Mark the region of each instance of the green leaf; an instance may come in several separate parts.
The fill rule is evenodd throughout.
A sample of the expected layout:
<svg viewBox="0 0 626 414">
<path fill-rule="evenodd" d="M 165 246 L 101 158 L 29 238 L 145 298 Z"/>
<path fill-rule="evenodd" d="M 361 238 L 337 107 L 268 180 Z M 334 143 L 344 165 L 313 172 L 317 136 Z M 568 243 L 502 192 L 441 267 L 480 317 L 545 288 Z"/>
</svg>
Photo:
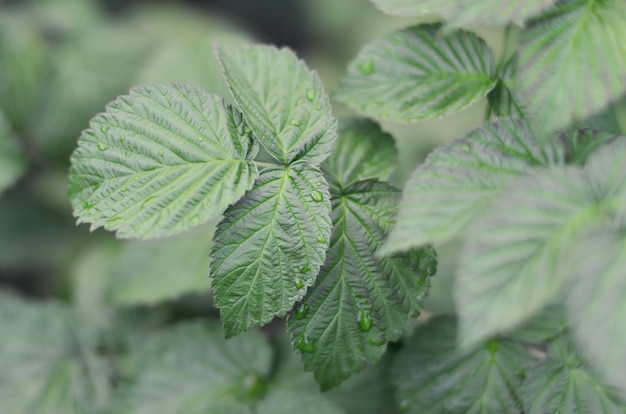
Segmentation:
<svg viewBox="0 0 626 414">
<path fill-rule="evenodd" d="M 536 344 L 542 344 L 559 336 L 567 329 L 568 325 L 566 317 L 565 308 L 561 303 L 554 303 L 545 307 L 539 312 L 532 316 L 527 322 L 511 331 L 506 333 L 507 338 L 527 343 Z"/>
<path fill-rule="evenodd" d="M 333 194 L 333 211 L 331 215 L 334 227 L 327 259 L 316 282 L 290 319 L 289 324 L 294 347 L 300 350 L 305 369 L 313 372 L 323 391 L 336 386 L 352 374 L 364 369 L 368 363 L 376 363 L 385 351 L 387 340 L 398 340 L 402 333 L 409 315 L 416 315 L 420 310 L 423 297 L 427 294 L 430 284 L 428 277 L 434 274 L 436 266 L 433 250 L 425 249 L 400 257 L 378 259 L 375 254 L 390 228 L 396 212 L 399 191 L 386 183 L 371 180 L 356 183 L 344 190 Z"/>
<path fill-rule="evenodd" d="M 512 117 L 525 118 L 527 113 L 527 109 L 523 102 L 515 76 L 517 69 L 517 54 L 498 69 L 497 74 L 498 81 L 495 87 L 487 96 L 490 109 L 493 114 L 499 117 Z"/>
<path fill-rule="evenodd" d="M 607 223 L 603 223 L 593 228 L 580 238 L 572 249 L 570 266 L 566 266 L 567 272 L 572 281 L 567 298 L 567 307 L 569 319 L 584 354 L 608 382 L 620 388 L 626 396 L 626 303 L 624 299 L 626 292 L 626 277 L 624 271 L 626 263 L 626 234 L 623 227 L 619 230 Z M 622 199 L 622 207 L 626 204 Z"/>
<path fill-rule="evenodd" d="M 337 121 L 332 115 L 329 99 L 317 74 L 309 69 L 291 50 L 264 46 L 257 46 L 232 42 L 216 47 L 216 53 L 222 65 L 225 77 L 234 98 L 244 114 L 248 124 L 266 150 L 277 160 L 286 165 L 301 159 L 317 166 L 328 156 L 336 136 Z"/>
<path fill-rule="evenodd" d="M 625 410 L 625 402 L 620 400 L 613 394 L 613 390 L 606 386 L 582 358 L 571 342 L 561 339 L 550 345 L 549 356 L 532 368 L 524 385 L 525 413 L 530 414 L 576 413 L 588 413 L 623 414 Z"/>
<path fill-rule="evenodd" d="M 13 185 L 16 181 L 24 172 L 26 168 L 26 163 L 19 151 L 12 135 L 8 124 L 3 116 L 2 112 L 0 112 L 0 194 Z"/>
<path fill-rule="evenodd" d="M 465 138 L 436 149 L 413 174 L 405 188 L 399 210 L 397 222 L 381 253 L 387 254 L 431 243 L 440 244 L 462 233 L 469 224 L 484 211 L 494 197 L 513 179 L 528 172 L 532 167 L 546 165 L 559 156 L 550 148 L 543 152 L 522 120 L 502 119 L 496 123 L 486 125 L 472 132 Z"/>
<path fill-rule="evenodd" d="M 485 96 L 496 85 L 494 56 L 484 41 L 472 33 L 464 31 L 456 31 L 448 35 L 440 34 L 440 24 L 429 24 L 416 26 L 392 33 L 365 47 L 349 66 L 346 76 L 341 80 L 334 97 L 351 108 L 369 116 L 403 122 L 409 122 L 439 118 L 463 109 Z"/>
<path fill-rule="evenodd" d="M 561 142 L 563 150 L 563 155 L 565 160 L 568 164 L 579 165 L 583 165 L 590 154 L 594 153 L 597 149 L 620 140 L 624 140 L 624 135 L 618 135 L 610 133 L 588 129 L 572 129 L 561 132 L 557 137 Z"/>
<path fill-rule="evenodd" d="M 161 240 L 141 241 L 130 242 L 122 248 L 119 256 L 115 259 L 110 276 L 109 300 L 114 304 L 121 305 L 153 304 L 163 300 L 174 299 L 184 294 L 196 292 L 204 292 L 210 289 L 210 280 L 208 276 L 209 256 L 217 220 L 214 220 L 207 225 L 202 226 L 174 237 Z"/>
<path fill-rule="evenodd" d="M 377 123 L 371 120 L 362 118 L 353 118 L 340 122 L 339 135 L 331 155 L 322 166 L 324 172 L 328 175 L 334 186 L 347 187 L 357 181 L 377 178 L 383 180 L 387 179 L 395 167 L 398 154 L 393 137 L 389 134 L 384 132 Z"/>
<path fill-rule="evenodd" d="M 95 344 L 82 331 L 77 318 L 66 306 L 55 302 L 45 302 L 35 303 L 27 302 L 0 290 L 0 367 L 0 398 L 2 402 L 2 411 L 6 413 L 85 414 L 96 413 L 107 402 L 109 395 L 109 369 L 95 353 Z"/>
<path fill-rule="evenodd" d="M 526 101 L 534 111 L 534 121 L 539 132 L 549 132 L 581 120 L 605 107 L 608 103 L 617 99 L 626 91 L 626 44 L 623 40 L 626 36 L 626 3 L 622 0 L 561 0 L 556 6 L 530 22 L 522 37 L 519 55 L 519 82 Z"/>
<path fill-rule="evenodd" d="M 333 403 L 329 401 L 322 395 L 309 393 L 300 391 L 278 390 L 274 390 L 267 395 L 257 406 L 257 414 L 317 414 L 321 413 L 326 414 L 345 414 L 345 411 Z"/>
<path fill-rule="evenodd" d="M 142 348 L 135 353 L 112 408 L 109 412 L 124 414 L 169 414 L 173 413 L 200 414 L 217 412 L 230 413 L 249 412 L 236 405 L 250 404 L 261 395 L 265 387 L 265 380 L 271 368 L 271 349 L 260 334 L 253 332 L 225 341 L 222 337 L 221 329 L 216 323 L 196 322 L 176 326 L 153 335 Z"/>
<path fill-rule="evenodd" d="M 284 316 L 304 295 L 313 283 L 325 258 L 331 231 L 330 213 L 330 197 L 326 182 L 318 169 L 302 162 L 297 162 L 286 168 L 274 167 L 264 169 L 252 189 L 237 203 L 228 209 L 223 220 L 218 227 L 212 252 L 211 274 L 215 291 L 215 305 L 220 308 L 227 338 L 231 337 L 253 326 L 266 324 L 276 317 Z"/>
<path fill-rule="evenodd" d="M 454 14 L 456 4 L 454 0 L 370 0 L 374 5 L 382 11 L 388 14 L 400 16 L 418 16 L 430 14 L 434 14 L 448 18 Z"/>
<path fill-rule="evenodd" d="M 525 373 L 533 361 L 520 344 L 503 339 L 492 339 L 469 349 L 458 349 L 456 335 L 457 326 L 453 317 L 439 316 L 430 320 L 416 330 L 403 349 L 397 354 L 392 372 L 392 377 L 397 387 L 397 399 L 403 412 L 412 413 L 522 413 L 522 397 L 520 391 Z"/>
<path fill-rule="evenodd" d="M 570 259 L 578 262 L 579 258 L 567 255 L 572 245 L 590 225 L 605 220 L 615 209 L 615 205 L 622 205 L 626 200 L 626 141 L 620 140 L 603 148 L 590 157 L 584 170 L 570 167 L 554 168 L 537 172 L 516 181 L 494 201 L 487 215 L 478 219 L 468 232 L 466 245 L 460 259 L 459 274 L 455 288 L 456 303 L 461 319 L 462 342 L 470 343 L 515 326 L 549 302 L 562 290 L 570 275 L 562 271 Z"/>
<path fill-rule="evenodd" d="M 95 117 L 91 122 L 91 127 L 81 135 L 78 147 L 72 156 L 72 167 L 70 173 L 70 197 L 78 223 L 89 222 L 95 228 L 102 226 L 107 229 L 116 231 L 120 238 L 156 238 L 175 234 L 219 216 L 229 204 L 236 202 L 252 184 L 258 173 L 255 165 L 252 161 L 257 149 L 240 113 L 223 103 L 217 96 L 181 85 L 138 87 L 129 94 L 119 98 L 108 106 L 106 112 Z"/>
</svg>

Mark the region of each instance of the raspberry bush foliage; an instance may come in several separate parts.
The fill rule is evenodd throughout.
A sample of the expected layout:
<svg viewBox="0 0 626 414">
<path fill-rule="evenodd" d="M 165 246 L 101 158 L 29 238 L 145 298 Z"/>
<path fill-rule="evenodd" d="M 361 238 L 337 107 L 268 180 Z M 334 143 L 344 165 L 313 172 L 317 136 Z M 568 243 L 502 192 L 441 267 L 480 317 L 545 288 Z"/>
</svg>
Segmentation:
<svg viewBox="0 0 626 414">
<path fill-rule="evenodd" d="M 123 248 L 93 251 L 74 270 L 78 307 L 56 302 L 32 303 L 2 291 L 0 313 L 8 335 L 0 345 L 0 400 L 9 413 L 394 413 L 626 413 L 626 141 L 622 108 L 626 87 L 626 3 L 622 0 L 371 0 L 384 13 L 401 16 L 430 16 L 435 23 L 420 23 L 386 35 L 364 46 L 347 68 L 337 87 L 328 95 L 319 76 L 291 50 L 239 40 L 218 41 L 212 47 L 231 95 L 217 94 L 183 83 L 137 85 L 108 104 L 81 134 L 71 158 L 69 196 L 77 222 L 114 232 L 118 239 L 132 239 Z M 401 189 L 388 182 L 399 157 L 394 138 L 380 126 L 390 122 L 411 124 L 443 118 L 480 102 L 487 105 L 483 125 L 433 150 Z M 222 325 L 203 319 L 150 330 L 160 316 L 125 310 L 123 306 L 154 304 L 210 288 Z M 436 252 L 448 242 L 460 243 L 453 289 L 455 314 L 422 312 L 440 258 Z M 11 132 L 19 120 L 4 104 L 0 125 L 0 191 L 12 184 L 27 168 Z M 505 47 L 497 54 L 471 27 L 502 26 Z M 81 288 L 92 268 L 115 269 L 106 289 Z M 97 318 L 82 315 L 106 302 L 118 305 Z M 331 102 L 353 109 L 354 115 L 336 119 Z M 186 259 L 174 264 L 161 257 L 173 250 Z M 146 268 L 152 280 L 136 275 Z"/>
</svg>

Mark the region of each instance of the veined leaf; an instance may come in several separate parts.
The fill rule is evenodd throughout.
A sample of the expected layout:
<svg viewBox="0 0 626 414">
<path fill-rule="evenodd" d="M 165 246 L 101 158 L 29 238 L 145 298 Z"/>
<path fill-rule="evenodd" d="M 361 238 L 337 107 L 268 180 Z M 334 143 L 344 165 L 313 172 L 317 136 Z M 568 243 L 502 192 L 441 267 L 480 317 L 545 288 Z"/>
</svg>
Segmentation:
<svg viewBox="0 0 626 414">
<path fill-rule="evenodd" d="M 484 41 L 472 33 L 460 30 L 447 35 L 440 34 L 440 24 L 429 24 L 416 26 L 390 34 L 365 47 L 349 66 L 346 76 L 342 79 L 334 95 L 337 100 L 360 112 L 372 117 L 404 122 L 439 118 L 465 108 L 486 95 L 496 85 L 494 56 Z"/>
<path fill-rule="evenodd" d="M 440 316 L 434 318 L 418 328 L 402 350 L 397 354 L 392 371 L 392 378 L 398 389 L 396 396 L 403 412 L 412 413 L 510 413 L 522 413 L 522 401 L 521 388 L 526 370 L 534 362 L 521 345 L 505 339 L 492 339 L 469 349 L 458 349 L 456 337 L 457 326 L 453 317 Z"/>
<path fill-rule="evenodd" d="M 525 118 L 528 110 L 525 106 L 515 77 L 517 69 L 517 55 L 515 55 L 499 68 L 497 74 L 498 81 L 495 88 L 489 92 L 487 97 L 490 109 L 495 116 L 502 117 L 512 117 Z"/>
<path fill-rule="evenodd" d="M 606 132 L 587 129 L 571 129 L 561 132 L 558 136 L 562 149 L 563 158 L 566 163 L 576 165 L 583 165 L 589 156 L 591 154 L 598 149 L 609 144 L 624 140 L 624 136 Z"/>
<path fill-rule="evenodd" d="M 295 413 L 302 414 L 345 414 L 345 411 L 324 397 L 323 395 L 299 391 L 283 390 L 273 390 L 258 404 L 256 414 L 291 414 Z"/>
<path fill-rule="evenodd" d="M 423 296 L 427 295 L 430 284 L 428 278 L 436 272 L 435 252 L 428 248 L 399 257 L 379 259 L 374 255 L 391 227 L 396 211 L 399 191 L 386 183 L 371 180 L 356 183 L 344 190 L 333 194 L 333 207 L 332 218 L 334 227 L 327 259 L 316 282 L 290 319 L 289 324 L 294 346 L 302 352 L 301 357 L 307 371 L 314 371 L 315 377 L 323 390 L 336 386 L 351 375 L 363 369 L 367 364 L 376 362 L 384 352 L 387 340 L 396 340 L 400 337 L 409 316 L 419 313 Z"/>
<path fill-rule="evenodd" d="M 529 414 L 576 413 L 588 413 L 623 414 L 626 402 L 620 400 L 613 394 L 613 390 L 603 384 L 596 373 L 590 369 L 572 343 L 564 339 L 560 339 L 551 344 L 549 351 L 549 357 L 532 368 L 524 385 L 525 412 Z"/>
<path fill-rule="evenodd" d="M 286 165 L 298 160 L 302 160 L 318 166 L 329 154 L 336 135 L 337 121 L 332 115 L 329 99 L 317 74 L 309 69 L 291 50 L 264 46 L 256 46 L 233 42 L 217 47 L 216 53 L 223 67 L 224 75 L 235 100 L 243 112 L 248 124 L 268 152 L 277 160 Z"/>
<path fill-rule="evenodd" d="M 456 0 L 369 0 L 379 9 L 388 14 L 400 16 L 418 16 L 430 14 L 435 14 L 439 16 L 448 18 L 448 17 L 452 16 L 456 8 Z"/>
<path fill-rule="evenodd" d="M 558 0 L 458 0 L 456 3 L 456 10 L 450 17 L 452 25 L 505 25 L 512 22 L 518 25 L 523 26 L 526 20 L 530 17 L 534 16 L 555 4 Z"/>
<path fill-rule="evenodd" d="M 339 135 L 331 155 L 322 166 L 323 170 L 327 173 L 334 186 L 347 187 L 357 181 L 378 178 L 382 180 L 386 180 L 395 167 L 397 156 L 397 151 L 393 137 L 389 134 L 383 132 L 378 124 L 372 120 L 361 118 L 355 118 L 340 122 Z"/>
<path fill-rule="evenodd" d="M 0 196 L 4 190 L 5 190 L 15 183 L 15 181 L 19 178 L 26 168 L 26 163 L 19 151 L 16 144 L 13 140 L 12 134 L 8 124 L 3 116 L 2 112 L 0 112 Z"/>
<path fill-rule="evenodd" d="M 109 399 L 109 368 L 95 355 L 95 344 L 81 329 L 76 316 L 65 306 L 59 303 L 28 303 L 0 290 L 0 367 L 0 395 L 3 413 L 89 414 L 98 412 Z"/>
<path fill-rule="evenodd" d="M 111 302 L 117 305 L 127 305 L 150 304 L 169 299 L 173 299 L 183 294 L 210 290 L 210 280 L 208 276 L 209 258 L 213 235 L 218 221 L 213 219 L 208 225 L 204 225 L 174 237 L 161 240 L 141 241 L 133 241 L 124 246 L 119 255 L 115 260 L 110 275 L 111 279 L 108 297 Z"/>
<path fill-rule="evenodd" d="M 297 162 L 285 168 L 275 167 L 264 169 L 252 189 L 237 203 L 229 208 L 217 230 L 212 255 L 211 272 L 215 294 L 215 305 L 220 308 L 227 337 L 231 337 L 255 325 L 263 325 L 278 317 L 286 315 L 303 296 L 313 283 L 325 258 L 331 232 L 330 211 L 330 197 L 326 182 L 318 169 L 302 162 Z"/>
<path fill-rule="evenodd" d="M 90 222 L 93 229 L 102 226 L 123 238 L 156 238 L 178 233 L 222 214 L 228 205 L 237 201 L 252 184 L 258 173 L 253 160 L 257 150 L 252 135 L 239 112 L 223 103 L 217 96 L 181 85 L 138 87 L 128 95 L 119 98 L 108 106 L 106 112 L 95 117 L 80 138 L 78 147 L 72 156 L 72 167 L 70 173 L 70 197 L 78 222 Z"/>
<path fill-rule="evenodd" d="M 400 251 L 430 243 L 440 244 L 458 235 L 478 216 L 482 213 L 494 197 L 502 191 L 506 184 L 516 177 L 526 173 L 533 167 L 548 164 L 558 156 L 550 147 L 544 153 L 522 120 L 502 119 L 498 122 L 486 125 L 470 133 L 466 138 L 457 140 L 446 146 L 436 149 L 413 174 L 406 186 L 400 206 L 396 224 L 381 252 L 383 254 Z"/>
<path fill-rule="evenodd" d="M 128 414 L 164 414 L 179 413 L 192 414 L 249 412 L 240 405 L 250 404 L 262 394 L 271 363 L 271 349 L 260 334 L 252 332 L 226 342 L 222 337 L 221 329 L 217 324 L 196 322 L 177 326 L 156 334 L 132 356 L 130 368 L 119 391 L 111 413 Z"/>
<path fill-rule="evenodd" d="M 556 6 L 530 22 L 522 37 L 522 43 L 519 54 L 519 82 L 526 101 L 533 110 L 534 120 L 540 132 L 550 132 L 581 120 L 598 111 L 622 95 L 626 89 L 626 44 L 623 40 L 626 36 L 626 3 L 622 0 L 561 0 Z"/>
</svg>

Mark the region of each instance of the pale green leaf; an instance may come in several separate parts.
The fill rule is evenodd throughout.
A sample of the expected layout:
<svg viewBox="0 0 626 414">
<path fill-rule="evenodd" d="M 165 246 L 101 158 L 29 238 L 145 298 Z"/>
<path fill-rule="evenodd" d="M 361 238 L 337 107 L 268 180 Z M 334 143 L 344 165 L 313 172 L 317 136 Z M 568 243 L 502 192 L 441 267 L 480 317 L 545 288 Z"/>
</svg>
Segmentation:
<svg viewBox="0 0 626 414">
<path fill-rule="evenodd" d="M 205 322 L 196 322 L 177 326 L 157 333 L 141 348 L 134 354 L 115 401 L 108 413 L 131 414 L 166 414 L 179 413 L 192 414 L 249 412 L 236 405 L 253 402 L 262 392 L 265 380 L 271 368 L 271 349 L 260 334 L 253 331 L 225 342 L 219 325 Z"/>
<path fill-rule="evenodd" d="M 392 371 L 392 378 L 397 387 L 396 396 L 403 412 L 424 414 L 433 413 L 467 413 L 486 414 L 523 413 L 521 388 L 525 372 L 533 362 L 522 346 L 506 339 L 492 339 L 469 349 L 458 349 L 456 335 L 457 325 L 453 317 L 441 316 L 434 318 L 418 328 L 407 342 L 406 346 L 397 354 Z"/>
<path fill-rule="evenodd" d="M 23 174 L 26 168 L 26 163 L 17 147 L 8 124 L 1 111 L 0 113 L 0 194 L 15 183 L 18 178 Z"/>
<path fill-rule="evenodd" d="M 570 167 L 554 168 L 539 171 L 516 181 L 493 202 L 488 214 L 478 219 L 468 232 L 465 248 L 461 255 L 455 292 L 457 307 L 461 319 L 462 341 L 468 344 L 519 324 L 526 318 L 536 312 L 559 293 L 570 276 L 562 270 L 569 260 L 578 261 L 579 257 L 569 257 L 568 252 L 575 240 L 579 240 L 584 230 L 594 223 L 605 220 L 605 216 L 626 201 L 626 142 L 622 139 L 604 147 L 589 158 L 584 170 Z"/>
<path fill-rule="evenodd" d="M 587 129 L 569 129 L 558 134 L 558 138 L 561 142 L 562 152 L 564 159 L 568 164 L 579 165 L 583 165 L 589 156 L 591 154 L 599 148 L 614 142 L 624 140 L 624 136 L 606 132 Z"/>
<path fill-rule="evenodd" d="M 0 397 L 2 412 L 8 414 L 42 413 L 51 414 L 87 414 L 96 413 L 109 399 L 109 369 L 95 353 L 95 344 L 82 331 L 77 318 L 68 307 L 56 302 L 45 302 L 41 303 L 27 302 L 0 290 L 0 369 Z"/>
<path fill-rule="evenodd" d="M 495 115 L 499 117 L 511 117 L 526 118 L 527 110 L 520 93 L 515 76 L 517 69 L 517 55 L 515 55 L 499 68 L 497 74 L 498 81 L 495 88 L 489 92 L 487 96 L 490 110 Z"/>
<path fill-rule="evenodd" d="M 92 223 L 92 229 L 102 226 L 123 238 L 152 238 L 172 235 L 221 215 L 228 205 L 237 201 L 252 184 L 258 173 L 252 159 L 256 153 L 253 137 L 239 112 L 223 103 L 217 96 L 180 85 L 135 88 L 129 95 L 120 97 L 108 106 L 106 112 L 91 119 L 91 128 L 82 133 L 77 149 L 72 156 L 72 167 L 70 173 L 70 198 L 78 221 Z"/>
<path fill-rule="evenodd" d="M 133 241 L 123 247 L 119 255 L 114 261 L 110 275 L 108 299 L 115 305 L 125 305 L 152 304 L 160 301 L 174 299 L 184 294 L 199 292 L 207 292 L 210 288 L 210 279 L 208 273 L 213 234 L 218 220 L 213 220 L 208 225 L 204 225 L 174 237 L 161 240 L 141 241 Z"/>
<path fill-rule="evenodd" d="M 336 386 L 352 374 L 362 370 L 369 363 L 376 363 L 385 351 L 387 341 L 399 339 L 409 316 L 419 313 L 423 297 L 427 294 L 430 284 L 428 277 L 434 274 L 436 267 L 434 251 L 426 248 L 401 257 L 387 258 L 377 258 L 375 254 L 393 223 L 400 191 L 385 183 L 371 180 L 356 183 L 346 189 L 333 194 L 333 207 L 332 218 L 334 227 L 327 259 L 315 284 L 290 318 L 289 325 L 294 346 L 301 351 L 301 358 L 307 371 L 314 371 L 315 377 L 323 390 Z"/>
<path fill-rule="evenodd" d="M 223 220 L 218 227 L 212 252 L 211 274 L 215 291 L 215 305 L 220 308 L 227 338 L 256 325 L 263 325 L 275 318 L 286 315 L 314 282 L 321 266 L 325 259 L 331 231 L 330 212 L 330 197 L 327 184 L 319 170 L 303 162 L 297 162 L 287 167 L 273 167 L 264 169 L 252 189 L 237 203 L 228 209 Z"/>
<path fill-rule="evenodd" d="M 622 0 L 561 0 L 556 6 L 529 23 L 527 30 L 523 33 L 520 47 L 518 80 L 526 101 L 533 111 L 534 121 L 539 132 L 549 132 L 581 120 L 605 107 L 608 103 L 617 99 L 626 91 L 626 34 L 626 3 Z"/>
<path fill-rule="evenodd" d="M 369 0 L 379 9 L 388 14 L 399 16 L 418 16 L 430 14 L 435 14 L 444 17 L 449 17 L 454 14 L 456 7 L 456 0 Z"/>
<path fill-rule="evenodd" d="M 463 109 L 485 96 L 498 83 L 495 74 L 496 69 L 493 53 L 482 39 L 472 33 L 459 30 L 447 35 L 441 33 L 439 23 L 416 26 L 392 33 L 366 46 L 349 66 L 334 95 L 335 99 L 360 112 L 372 117 L 404 122 L 439 118 Z"/>
<path fill-rule="evenodd" d="M 312 164 L 319 165 L 329 154 L 336 135 L 337 121 L 332 115 L 329 99 L 317 74 L 311 70 L 289 49 L 279 49 L 268 46 L 255 46 L 242 43 L 229 42 L 217 47 L 216 53 L 222 65 L 225 77 L 234 98 L 244 114 L 248 124 L 268 152 L 277 160 L 286 165 L 298 160 L 306 161 Z"/>
<path fill-rule="evenodd" d="M 557 337 L 567 329 L 568 323 L 566 316 L 565 307 L 560 303 L 555 303 L 547 306 L 533 316 L 523 324 L 513 330 L 506 333 L 507 338 L 527 343 L 538 344 L 544 343 Z"/>
<path fill-rule="evenodd" d="M 323 395 L 299 391 L 283 390 L 273 390 L 257 405 L 256 414 L 345 414 L 345 411 L 324 397 Z"/>
<path fill-rule="evenodd" d="M 360 118 L 353 118 L 340 122 L 339 135 L 331 154 L 322 167 L 335 186 L 347 187 L 357 181 L 375 178 L 386 180 L 396 166 L 397 152 L 393 138 L 390 134 L 384 132 L 377 123 L 371 120 Z"/>
<path fill-rule="evenodd" d="M 562 338 L 550 345 L 549 357 L 542 361 L 532 368 L 524 385 L 525 413 L 530 414 L 576 413 L 587 414 L 603 413 L 608 414 L 624 414 L 626 410 L 626 402 L 619 400 L 610 388 L 601 381 L 597 373 L 590 369 L 572 343 Z"/>
<path fill-rule="evenodd" d="M 428 243 L 440 244 L 462 233 L 469 224 L 484 211 L 494 197 L 514 178 L 528 172 L 531 167 L 546 165 L 559 156 L 552 149 L 544 153 L 522 120 L 502 119 L 499 122 L 485 125 L 469 134 L 466 138 L 455 141 L 448 145 L 436 149 L 413 174 L 405 188 L 399 210 L 397 222 L 382 252 L 384 254 L 405 250 Z"/>
</svg>

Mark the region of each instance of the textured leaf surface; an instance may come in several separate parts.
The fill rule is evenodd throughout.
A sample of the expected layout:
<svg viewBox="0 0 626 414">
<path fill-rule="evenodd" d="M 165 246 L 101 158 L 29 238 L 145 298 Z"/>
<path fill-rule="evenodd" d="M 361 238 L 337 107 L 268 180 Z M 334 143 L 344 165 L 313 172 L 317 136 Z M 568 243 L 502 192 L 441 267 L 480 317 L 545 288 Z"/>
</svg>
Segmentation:
<svg viewBox="0 0 626 414">
<path fill-rule="evenodd" d="M 295 413 L 302 414 L 345 414 L 345 411 L 333 403 L 326 399 L 323 395 L 310 393 L 300 391 L 278 390 L 269 393 L 257 406 L 257 414 L 291 414 Z"/>
<path fill-rule="evenodd" d="M 271 361 L 271 349 L 259 334 L 251 332 L 225 342 L 219 325 L 198 322 L 177 326 L 154 335 L 133 357 L 130 369 L 122 385 L 111 413 L 138 414 L 169 414 L 173 413 L 200 414 L 217 412 L 232 413 L 248 412 L 236 406 L 253 400 L 260 392 L 265 377 L 269 374 Z"/>
<path fill-rule="evenodd" d="M 309 69 L 291 50 L 264 46 L 256 46 L 231 42 L 217 48 L 217 55 L 222 65 L 226 80 L 235 99 L 245 116 L 246 120 L 265 148 L 273 157 L 285 165 L 297 160 L 303 160 L 318 166 L 328 156 L 336 136 L 337 120 L 332 116 L 330 103 L 317 74 Z"/>
<path fill-rule="evenodd" d="M 591 370 L 572 344 L 560 339 L 551 345 L 549 352 L 549 357 L 532 368 L 524 385 L 525 412 L 529 414 L 576 413 L 590 413 L 623 414 L 626 410 L 626 403 L 616 398 L 611 389 L 601 382 L 597 374 Z"/>
<path fill-rule="evenodd" d="M 392 376 L 398 390 L 396 396 L 403 412 L 412 413 L 522 413 L 522 401 L 521 388 L 526 369 L 532 364 L 532 360 L 521 345 L 502 339 L 490 340 L 473 348 L 460 350 L 456 346 L 456 324 L 453 318 L 444 316 L 434 318 L 418 328 L 402 350 L 397 355 L 392 372 Z"/>
<path fill-rule="evenodd" d="M 334 96 L 337 100 L 360 112 L 373 117 L 405 122 L 439 118 L 465 108 L 486 95 L 496 85 L 494 55 L 483 40 L 470 32 L 456 31 L 448 35 L 442 35 L 438 24 L 416 26 L 390 34 L 365 47 L 349 66 L 346 76 L 342 79 Z"/>
<path fill-rule="evenodd" d="M 217 220 L 212 220 L 208 225 L 204 225 L 190 231 L 174 237 L 160 240 L 142 241 L 133 241 L 124 246 L 119 256 L 115 260 L 112 268 L 109 295 L 109 299 L 113 304 L 124 305 L 152 304 L 163 300 L 174 299 L 186 293 L 205 292 L 210 289 L 210 279 L 208 275 L 209 261 L 209 254 L 212 244 L 213 233 L 217 224 Z"/>
<path fill-rule="evenodd" d="M 109 230 L 115 230 L 120 238 L 153 238 L 175 234 L 222 214 L 227 206 L 241 198 L 246 190 L 250 188 L 257 174 L 256 166 L 251 161 L 257 151 L 240 112 L 224 104 L 217 96 L 180 85 L 135 88 L 128 95 L 119 98 L 108 106 L 106 112 L 95 117 L 79 140 L 79 146 L 72 156 L 72 166 L 70 174 L 70 195 L 75 214 L 79 222 L 90 222 L 93 229 L 102 226 Z"/>
<path fill-rule="evenodd" d="M 25 161 L 21 155 L 14 140 L 7 122 L 0 111 L 0 195 L 15 182 L 24 171 L 26 167 Z"/>
<path fill-rule="evenodd" d="M 540 132 L 548 132 L 581 120 L 603 108 L 608 102 L 616 100 L 626 89 L 626 44 L 623 40 L 626 36 L 626 3 L 622 0 L 564 0 L 530 23 L 521 40 L 518 78 L 525 100 L 534 111 L 535 121 Z"/>
<path fill-rule="evenodd" d="M 397 151 L 393 137 L 381 130 L 380 126 L 372 120 L 361 118 L 355 118 L 340 122 L 339 135 L 331 154 L 322 167 L 334 185 L 340 187 L 347 187 L 357 181 L 377 178 L 385 181 L 392 172 L 395 167 L 397 156 Z"/>
<path fill-rule="evenodd" d="M 5 292 L 0 292 L 0 367 L 0 395 L 3 413 L 93 414 L 106 403 L 109 395 L 109 370 L 94 353 L 94 345 L 89 338 L 84 335 L 77 323 L 77 319 L 68 308 L 58 303 L 29 303 Z"/>
<path fill-rule="evenodd" d="M 511 117 L 526 118 L 527 110 L 519 90 L 515 76 L 517 71 L 517 56 L 515 55 L 498 69 L 497 75 L 498 81 L 495 88 L 489 92 L 487 97 L 490 109 L 493 114 L 499 117 Z"/>
<path fill-rule="evenodd" d="M 456 4 L 454 0 L 370 0 L 377 8 L 386 13 L 399 16 L 419 16 L 429 14 L 435 14 L 444 17 L 449 17 L 454 14 Z"/>
<path fill-rule="evenodd" d="M 370 363 L 378 361 L 385 350 L 387 340 L 398 340 L 405 326 L 408 316 L 417 314 L 421 307 L 422 298 L 427 294 L 430 283 L 427 277 L 434 274 L 436 266 L 433 250 L 425 249 L 400 257 L 378 259 L 375 255 L 391 226 L 396 212 L 399 191 L 386 183 L 371 180 L 356 183 L 339 193 L 334 194 L 332 218 L 334 227 L 328 257 L 321 270 L 317 281 L 290 319 L 289 324 L 294 346 L 302 351 L 301 357 L 306 370 L 313 371 L 322 389 L 332 388 Z"/>
<path fill-rule="evenodd" d="M 385 254 L 418 246 L 428 243 L 442 243 L 461 233 L 489 204 L 493 198 L 514 178 L 529 171 L 531 167 L 544 165 L 557 157 L 556 152 L 543 152 L 522 120 L 503 119 L 496 123 L 486 125 L 470 133 L 466 138 L 455 141 L 448 145 L 436 149 L 413 174 L 405 188 L 399 210 L 397 222 L 383 250 Z"/>
<path fill-rule="evenodd" d="M 253 188 L 241 200 L 226 211 L 224 219 L 218 227 L 212 254 L 211 272 L 214 282 L 216 306 L 220 308 L 227 338 L 235 335 L 254 325 L 262 325 L 277 317 L 284 316 L 305 294 L 308 286 L 313 284 L 321 266 L 325 259 L 331 231 L 330 212 L 330 197 L 327 184 L 320 171 L 301 161 L 286 168 L 274 167 L 263 170 Z"/>
<path fill-rule="evenodd" d="M 455 288 L 456 303 L 461 318 L 462 340 L 467 343 L 478 340 L 514 326 L 540 309 L 557 294 L 571 275 L 563 271 L 571 260 L 576 262 L 580 259 L 567 253 L 590 225 L 604 220 L 626 201 L 626 144 L 623 139 L 604 147 L 589 158 L 584 170 L 570 167 L 549 169 L 519 179 L 493 203 L 489 214 L 477 220 L 469 231 L 465 248 L 460 259 L 460 272 Z"/>
</svg>

